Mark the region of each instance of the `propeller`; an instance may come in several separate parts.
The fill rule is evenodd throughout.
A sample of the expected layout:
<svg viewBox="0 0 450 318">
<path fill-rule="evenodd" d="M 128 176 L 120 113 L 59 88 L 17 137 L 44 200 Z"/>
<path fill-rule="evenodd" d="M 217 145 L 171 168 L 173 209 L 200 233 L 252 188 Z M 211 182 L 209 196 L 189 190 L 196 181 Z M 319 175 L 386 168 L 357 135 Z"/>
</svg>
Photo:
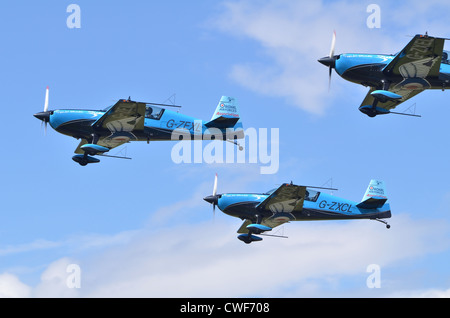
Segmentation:
<svg viewBox="0 0 450 318">
<path fill-rule="evenodd" d="M 48 112 L 49 93 L 49 88 L 47 85 L 46 90 L 45 97 L 44 108 L 44 112 Z M 44 134 L 46 137 L 47 133 L 47 125 L 48 123 L 49 117 L 48 120 L 44 120 Z M 41 124 L 42 126 L 42 123 Z"/>
<path fill-rule="evenodd" d="M 333 32 L 331 47 L 329 55 L 330 58 L 334 59 L 335 46 L 336 40 L 336 31 Z M 330 89 L 332 73 L 332 67 L 330 64 L 329 69 L 329 84 L 328 88 Z M 335 59 L 334 61 L 334 66 L 335 64 Z"/>
<path fill-rule="evenodd" d="M 49 97 L 49 87 L 47 86 L 46 90 L 44 106 L 44 110 L 45 111 L 34 114 L 34 118 L 35 117 L 39 119 L 43 122 L 45 126 L 44 125 L 45 135 L 47 131 L 47 125 L 50 119 L 50 115 L 54 112 L 50 111 L 48 111 Z M 41 125 L 42 127 L 42 122 Z"/>
<path fill-rule="evenodd" d="M 218 176 L 216 172 L 215 176 L 213 190 L 212 195 L 205 197 L 204 200 L 212 204 L 213 206 L 213 217 L 215 217 L 215 207 L 218 203 L 218 199 L 222 196 L 221 195 L 217 195 L 217 192 Z"/>
<path fill-rule="evenodd" d="M 335 63 L 336 61 L 339 57 L 339 55 L 335 56 L 334 53 L 335 53 L 336 35 L 336 31 L 333 32 L 333 33 L 330 51 L 329 55 L 318 60 L 320 63 L 324 65 L 329 67 L 329 83 L 328 87 L 330 90 L 332 71 L 332 69 L 335 68 Z"/>
<path fill-rule="evenodd" d="M 217 191 L 218 177 L 217 172 L 215 175 L 214 183 L 213 192 L 213 196 L 216 196 Z"/>
<path fill-rule="evenodd" d="M 335 48 L 336 38 L 336 32 L 334 29 L 332 40 L 330 52 L 329 57 L 333 57 L 334 55 Z"/>
<path fill-rule="evenodd" d="M 46 90 L 45 98 L 44 107 L 44 112 L 47 112 L 48 110 L 49 93 L 49 88 L 47 85 Z"/>
</svg>

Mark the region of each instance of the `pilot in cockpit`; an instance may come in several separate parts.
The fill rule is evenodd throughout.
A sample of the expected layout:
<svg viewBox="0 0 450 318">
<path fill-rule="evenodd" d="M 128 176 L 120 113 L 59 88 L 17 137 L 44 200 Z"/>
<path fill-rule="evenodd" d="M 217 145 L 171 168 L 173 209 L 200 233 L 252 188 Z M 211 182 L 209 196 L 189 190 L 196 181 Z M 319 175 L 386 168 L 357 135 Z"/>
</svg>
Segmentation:
<svg viewBox="0 0 450 318">
<path fill-rule="evenodd" d="M 445 64 L 449 64 L 448 56 L 448 52 L 447 51 L 443 51 L 442 57 L 442 61 L 441 62 Z"/>
</svg>

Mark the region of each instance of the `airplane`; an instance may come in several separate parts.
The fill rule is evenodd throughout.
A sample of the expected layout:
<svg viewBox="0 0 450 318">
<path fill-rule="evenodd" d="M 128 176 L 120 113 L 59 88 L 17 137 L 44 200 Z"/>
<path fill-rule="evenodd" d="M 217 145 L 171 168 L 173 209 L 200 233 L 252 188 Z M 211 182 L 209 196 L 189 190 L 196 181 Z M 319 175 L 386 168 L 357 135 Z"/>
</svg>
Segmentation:
<svg viewBox="0 0 450 318">
<path fill-rule="evenodd" d="M 351 53 L 335 55 L 336 32 L 334 31 L 329 55 L 318 60 L 322 64 L 329 68 L 329 81 L 331 81 L 332 68 L 343 78 L 351 82 L 371 88 L 358 109 L 370 117 L 386 114 L 396 114 L 420 117 L 419 115 L 392 111 L 395 107 L 427 89 L 439 89 L 443 91 L 449 86 L 450 78 L 450 69 L 449 52 L 443 50 L 445 38 L 432 37 L 427 34 L 423 35 L 417 34 L 398 54 L 367 54 Z"/>
<path fill-rule="evenodd" d="M 332 188 L 327 188 L 295 185 L 291 183 L 285 183 L 276 188 L 264 193 L 231 193 L 217 194 L 217 175 L 216 173 L 212 195 L 207 196 L 203 199 L 213 205 L 213 214 L 216 206 L 223 212 L 228 215 L 242 219 L 244 222 L 238 230 L 238 239 L 247 244 L 263 240 L 258 235 L 281 237 L 286 238 L 286 236 L 265 234 L 281 224 L 293 221 L 366 219 L 378 221 L 385 224 L 389 230 L 390 226 L 384 219 L 391 217 L 390 205 L 387 200 L 384 182 L 372 179 L 360 203 L 340 198 L 317 190 L 318 189 L 337 190 Z"/>
<path fill-rule="evenodd" d="M 190 138 L 193 139 L 197 136 L 210 137 L 222 133 L 223 139 L 239 146 L 239 151 L 244 148 L 238 144 L 237 139 L 244 139 L 243 125 L 240 119 L 238 105 L 235 98 L 222 96 L 210 121 L 204 121 L 164 108 L 168 107 L 180 107 L 182 106 L 153 103 L 137 102 L 130 99 L 120 99 L 113 105 L 103 110 L 92 110 L 70 109 L 48 110 L 48 104 L 49 88 L 47 87 L 45 96 L 44 111 L 33 115 L 44 123 L 46 129 L 48 122 L 52 128 L 58 132 L 81 140 L 75 151 L 76 155 L 71 158 L 82 166 L 101 161 L 94 155 L 127 159 L 131 158 L 104 154 L 114 148 L 131 141 L 151 141 L 172 140 L 172 133 L 176 132 L 179 134 L 176 140 L 180 139 L 179 135 L 184 133 L 183 140 Z"/>
</svg>

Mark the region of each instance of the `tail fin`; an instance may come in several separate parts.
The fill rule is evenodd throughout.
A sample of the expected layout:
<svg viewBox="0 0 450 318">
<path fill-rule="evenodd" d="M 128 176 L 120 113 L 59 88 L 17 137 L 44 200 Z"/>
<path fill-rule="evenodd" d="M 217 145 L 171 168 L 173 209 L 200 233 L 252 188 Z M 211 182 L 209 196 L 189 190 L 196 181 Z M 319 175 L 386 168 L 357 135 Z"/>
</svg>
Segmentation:
<svg viewBox="0 0 450 318">
<path fill-rule="evenodd" d="M 211 119 L 205 126 L 209 127 L 226 128 L 230 128 L 234 127 L 237 122 L 238 122 L 240 118 L 239 113 L 239 109 L 235 98 L 232 97 L 222 96 Z"/>
<path fill-rule="evenodd" d="M 360 208 L 370 209 L 374 209 L 379 208 L 383 206 L 387 200 L 385 186 L 384 182 L 372 179 L 370 182 L 368 187 L 362 199 L 361 203 L 356 206 Z"/>
</svg>

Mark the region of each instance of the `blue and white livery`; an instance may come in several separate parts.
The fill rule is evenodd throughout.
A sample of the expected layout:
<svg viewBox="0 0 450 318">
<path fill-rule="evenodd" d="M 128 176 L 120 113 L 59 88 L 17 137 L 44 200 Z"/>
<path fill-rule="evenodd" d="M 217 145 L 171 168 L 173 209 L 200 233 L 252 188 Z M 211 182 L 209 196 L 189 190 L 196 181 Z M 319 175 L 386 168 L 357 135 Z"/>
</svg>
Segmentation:
<svg viewBox="0 0 450 318">
<path fill-rule="evenodd" d="M 257 235 L 269 231 L 282 224 L 293 221 L 360 219 L 367 219 L 376 220 L 385 224 L 387 228 L 391 228 L 389 224 L 382 219 L 391 218 L 391 211 L 383 181 L 371 180 L 361 202 L 357 202 L 344 199 L 319 191 L 321 188 L 295 185 L 291 183 L 286 183 L 275 189 L 264 193 L 231 193 L 217 194 L 217 174 L 215 180 L 213 194 L 204 198 L 204 200 L 216 206 L 226 214 L 245 220 L 238 231 L 240 240 L 246 243 L 263 240 Z"/>
<path fill-rule="evenodd" d="M 347 80 L 371 88 L 360 106 L 359 110 L 370 117 L 389 113 L 418 116 L 414 114 L 410 114 L 394 112 L 392 110 L 402 103 L 427 89 L 439 89 L 444 90 L 450 86 L 450 71 L 449 52 L 443 50 L 445 39 L 423 35 L 416 35 L 399 53 L 390 55 L 378 54 L 359 54 L 351 53 L 334 55 L 334 49 L 336 33 L 334 33 L 331 50 L 329 56 L 317 60 L 328 67 L 330 80 L 333 67 L 338 75 Z"/>
<path fill-rule="evenodd" d="M 174 140 L 174 131 L 177 137 L 183 135 L 183 139 L 212 136 L 221 136 L 223 141 L 229 141 L 238 145 L 236 140 L 244 138 L 243 126 L 240 120 L 239 109 L 236 99 L 232 97 L 222 96 L 210 121 L 204 121 L 167 109 L 167 107 L 181 107 L 179 106 L 162 104 L 138 102 L 127 99 L 121 99 L 114 105 L 102 110 L 59 109 L 55 110 L 48 110 L 48 88 L 47 86 L 44 111 L 33 115 L 45 123 L 49 123 L 52 128 L 58 132 L 82 140 L 75 151 L 76 155 L 71 158 L 83 166 L 101 161 L 93 155 L 112 156 L 104 154 L 114 148 L 130 141 L 157 141 Z"/>
</svg>

